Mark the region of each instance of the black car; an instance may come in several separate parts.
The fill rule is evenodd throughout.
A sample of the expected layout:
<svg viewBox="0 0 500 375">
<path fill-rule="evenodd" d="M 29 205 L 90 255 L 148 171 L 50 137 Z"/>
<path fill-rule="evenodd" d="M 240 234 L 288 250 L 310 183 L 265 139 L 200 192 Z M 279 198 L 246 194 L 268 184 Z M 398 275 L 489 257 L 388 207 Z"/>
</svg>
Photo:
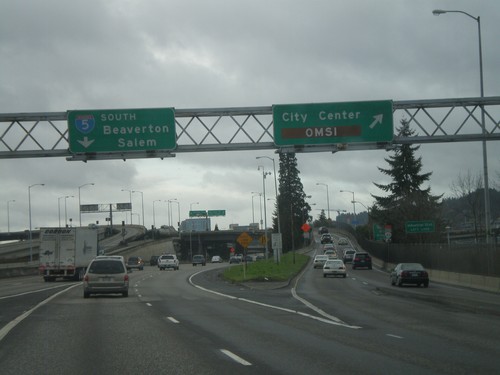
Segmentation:
<svg viewBox="0 0 500 375">
<path fill-rule="evenodd" d="M 320 240 L 321 244 L 329 243 L 333 243 L 333 237 L 328 233 L 322 235 Z"/>
<path fill-rule="evenodd" d="M 158 261 L 159 257 L 160 256 L 154 255 L 152 257 L 151 255 L 150 262 L 150 266 L 156 266 L 158 265 Z"/>
<path fill-rule="evenodd" d="M 240 264 L 242 260 L 241 259 L 241 258 L 235 256 L 231 256 L 229 262 L 229 264 Z"/>
<path fill-rule="evenodd" d="M 128 270 L 135 269 L 141 270 L 141 272 L 144 268 L 144 262 L 141 257 L 136 256 L 132 256 L 128 258 L 126 266 Z"/>
<path fill-rule="evenodd" d="M 352 260 L 352 269 L 361 268 L 373 269 L 372 268 L 372 261 L 371 257 L 368 253 L 364 252 L 356 252 Z"/>
<path fill-rule="evenodd" d="M 423 285 L 424 287 L 428 287 L 429 283 L 429 277 L 427 272 L 421 264 L 417 263 L 400 263 L 391 271 L 390 278 L 392 285 L 397 285 L 401 287 L 404 284 L 415 284 L 419 286 Z"/>
</svg>

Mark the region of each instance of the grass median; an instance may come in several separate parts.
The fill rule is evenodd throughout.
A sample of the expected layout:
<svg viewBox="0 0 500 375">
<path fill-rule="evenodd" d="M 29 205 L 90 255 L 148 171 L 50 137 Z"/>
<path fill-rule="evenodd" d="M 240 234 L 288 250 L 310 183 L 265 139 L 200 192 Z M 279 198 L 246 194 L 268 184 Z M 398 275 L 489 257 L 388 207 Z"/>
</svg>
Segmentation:
<svg viewBox="0 0 500 375">
<path fill-rule="evenodd" d="M 306 255 L 290 252 L 282 256 L 279 264 L 276 264 L 273 259 L 264 260 L 248 263 L 245 268 L 245 264 L 235 265 L 230 267 L 225 270 L 223 274 L 224 279 L 234 282 L 253 281 L 285 281 L 291 279 L 300 272 L 310 259 Z"/>
</svg>

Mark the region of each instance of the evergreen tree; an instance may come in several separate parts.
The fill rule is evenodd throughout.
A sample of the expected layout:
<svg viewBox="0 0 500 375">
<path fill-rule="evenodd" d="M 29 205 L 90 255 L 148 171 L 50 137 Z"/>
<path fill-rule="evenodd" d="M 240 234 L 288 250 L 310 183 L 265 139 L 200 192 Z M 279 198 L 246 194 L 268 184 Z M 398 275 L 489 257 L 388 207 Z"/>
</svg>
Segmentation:
<svg viewBox="0 0 500 375">
<path fill-rule="evenodd" d="M 303 190 L 303 186 L 299 176 L 299 171 L 297 167 L 297 161 L 295 153 L 280 153 L 279 174 L 279 186 L 278 199 L 281 231 L 282 235 L 282 248 L 284 252 L 299 248 L 303 243 L 303 237 L 301 227 L 308 217 L 311 210 L 310 205 L 305 201 L 306 195 Z M 277 224 L 277 220 L 273 220 L 276 228 Z"/>
<path fill-rule="evenodd" d="M 441 205 L 439 201 L 442 196 L 432 196 L 430 187 L 422 188 L 421 186 L 430 179 L 432 172 L 422 173 L 422 162 L 421 157 L 416 158 L 415 153 L 420 147 L 407 144 L 403 144 L 394 151 L 394 155 L 384 159 L 391 168 L 377 168 L 384 174 L 391 177 L 392 181 L 388 185 L 373 183 L 380 189 L 390 195 L 384 197 L 372 195 L 375 201 L 371 214 L 375 221 L 380 224 L 392 224 L 392 241 L 412 243 L 419 242 L 437 242 L 442 227 L 441 216 Z M 435 233 L 405 234 L 405 222 L 410 221 L 425 221 L 435 221 L 436 227 Z M 399 137 L 411 137 L 415 132 L 410 129 L 408 121 L 402 120 L 401 127 L 397 129 Z"/>
</svg>

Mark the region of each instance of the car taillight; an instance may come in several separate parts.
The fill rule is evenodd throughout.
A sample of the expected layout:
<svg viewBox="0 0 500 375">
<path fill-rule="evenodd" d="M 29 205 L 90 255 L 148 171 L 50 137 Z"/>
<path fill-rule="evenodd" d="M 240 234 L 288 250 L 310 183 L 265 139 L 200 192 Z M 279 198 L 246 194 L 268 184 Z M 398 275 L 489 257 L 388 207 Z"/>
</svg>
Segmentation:
<svg viewBox="0 0 500 375">
<path fill-rule="evenodd" d="M 129 281 L 129 277 L 127 273 L 124 277 L 124 281 Z"/>
<path fill-rule="evenodd" d="M 408 275 L 408 272 L 406 271 L 402 271 L 401 273 L 401 277 L 402 275 L 403 277 Z"/>
<path fill-rule="evenodd" d="M 87 275 L 84 276 L 84 281 L 87 282 L 89 281 L 89 276 Z"/>
</svg>

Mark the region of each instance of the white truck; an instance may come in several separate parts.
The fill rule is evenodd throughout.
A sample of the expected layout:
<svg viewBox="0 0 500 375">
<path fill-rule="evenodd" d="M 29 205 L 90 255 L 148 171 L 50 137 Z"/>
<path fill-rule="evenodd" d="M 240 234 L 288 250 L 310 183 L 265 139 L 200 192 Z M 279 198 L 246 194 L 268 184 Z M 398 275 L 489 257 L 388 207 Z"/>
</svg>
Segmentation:
<svg viewBox="0 0 500 375">
<path fill-rule="evenodd" d="M 172 254 L 162 254 L 158 259 L 158 267 L 160 270 L 164 270 L 170 268 L 177 270 L 179 269 L 179 261 L 176 255 Z"/>
<path fill-rule="evenodd" d="M 53 281 L 57 278 L 73 279 L 78 281 L 82 280 L 90 261 L 98 255 L 98 230 L 91 228 L 40 228 L 40 249 L 39 256 L 40 264 L 39 269 L 45 281 Z"/>
</svg>

